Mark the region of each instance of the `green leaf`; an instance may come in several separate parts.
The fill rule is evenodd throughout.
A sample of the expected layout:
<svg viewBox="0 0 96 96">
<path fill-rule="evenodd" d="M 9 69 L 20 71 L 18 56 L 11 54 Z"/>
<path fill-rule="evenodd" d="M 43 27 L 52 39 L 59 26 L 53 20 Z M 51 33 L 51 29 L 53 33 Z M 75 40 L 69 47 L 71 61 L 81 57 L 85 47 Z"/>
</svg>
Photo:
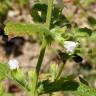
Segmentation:
<svg viewBox="0 0 96 96">
<path fill-rule="evenodd" d="M 37 82 L 37 75 L 35 70 L 31 71 L 32 74 L 29 73 L 30 76 L 32 80 L 31 80 L 31 82 L 29 83 L 30 84 L 29 87 L 30 87 L 31 93 L 33 95 L 35 91 L 36 90 L 35 87 L 37 83 L 36 83 Z M 31 84 L 30 83 L 31 83 Z"/>
<path fill-rule="evenodd" d="M 66 17 L 62 14 L 62 9 L 55 7 L 54 6 L 52 13 L 51 27 L 51 28 L 55 28 L 57 26 L 65 26 L 65 24 L 68 28 L 70 24 L 70 23 Z"/>
<path fill-rule="evenodd" d="M 28 72 L 28 77 L 30 81 L 31 79 L 31 83 L 32 82 L 34 78 L 35 70 L 32 70 Z"/>
<path fill-rule="evenodd" d="M 33 21 L 41 23 L 44 23 L 46 20 L 47 10 L 47 6 L 48 8 L 47 4 L 41 3 L 35 3 L 32 7 L 31 12 L 31 16 L 32 14 Z"/>
<path fill-rule="evenodd" d="M 62 78 L 58 80 L 57 81 L 51 82 L 47 80 L 46 80 L 42 82 L 41 83 L 38 88 L 38 90 L 39 94 L 52 93 L 52 92 L 65 91 L 73 91 L 77 90 L 77 89 L 79 85 L 76 81 L 72 80 L 66 80 Z"/>
<path fill-rule="evenodd" d="M 92 42 L 96 42 L 96 32 L 93 32 L 90 38 L 90 39 Z"/>
<path fill-rule="evenodd" d="M 80 82 L 88 86 L 89 85 L 87 81 L 81 77 L 79 77 Z"/>
<path fill-rule="evenodd" d="M 25 36 L 26 35 L 33 36 L 34 32 L 36 34 L 41 33 L 39 34 L 44 34 L 48 35 L 50 32 L 44 25 L 38 24 L 28 24 L 24 23 L 12 22 L 8 22 L 5 27 L 5 34 L 7 35 L 20 36 Z"/>
<path fill-rule="evenodd" d="M 75 92 L 76 96 L 96 96 L 96 89 L 91 88 L 83 84 L 79 84 L 81 85 L 79 86 L 77 91 Z"/>
<path fill-rule="evenodd" d="M 51 35 L 55 42 L 59 43 L 61 46 L 64 46 L 64 42 L 65 40 L 62 35 L 62 33 L 64 33 L 66 29 L 66 27 L 60 28 L 61 27 L 58 27 L 51 29 Z"/>
<path fill-rule="evenodd" d="M 74 36 L 78 38 L 79 37 L 87 37 L 91 36 L 92 32 L 92 30 L 87 28 L 81 28 L 77 29 L 76 27 L 74 35 L 76 35 Z"/>
<path fill-rule="evenodd" d="M 35 86 L 36 78 L 36 74 L 35 70 L 30 71 L 28 72 L 29 82 L 29 86 L 32 93 L 35 89 L 33 87 Z"/>
<path fill-rule="evenodd" d="M 33 17 L 33 21 L 41 23 L 45 23 L 46 21 L 47 11 L 48 5 L 44 3 L 38 3 L 34 4 L 31 10 L 31 16 Z M 54 28 L 56 26 L 62 26 L 67 25 L 68 27 L 69 22 L 66 18 L 62 13 L 62 9 L 55 7 L 54 7 L 52 12 L 51 23 L 51 28 Z"/>
<path fill-rule="evenodd" d="M 86 28 L 81 28 L 80 27 L 79 32 L 82 32 L 88 34 L 90 37 L 92 33 L 92 30 L 85 27 Z"/>
<path fill-rule="evenodd" d="M 1 25 L 2 23 L 5 19 L 7 15 L 7 13 L 10 7 L 11 7 L 11 2 L 12 4 L 11 0 L 0 0 L 0 21 Z"/>
<path fill-rule="evenodd" d="M 91 25 L 96 25 L 96 19 L 92 17 L 88 17 L 88 20 Z"/>
<path fill-rule="evenodd" d="M 0 82 L 0 96 L 3 96 L 4 92 L 3 84 Z"/>
<path fill-rule="evenodd" d="M 72 74 L 70 75 L 62 77 L 65 79 L 63 80 L 74 80 L 76 77 L 77 76 Z"/>
<path fill-rule="evenodd" d="M 49 28 L 48 30 L 44 25 L 38 24 L 28 24 L 24 23 L 12 22 L 8 22 L 5 27 L 5 34 L 10 36 L 10 35 L 14 37 L 19 36 L 27 36 L 25 35 L 33 37 L 35 34 L 35 36 L 39 36 L 42 42 L 44 39 L 46 42 L 44 43 L 49 44 L 51 42 L 52 38 Z"/>
<path fill-rule="evenodd" d="M 57 75 L 58 69 L 58 65 L 56 64 L 51 64 L 50 67 L 50 74 L 53 82 L 55 80 Z"/>
<path fill-rule="evenodd" d="M 22 70 L 16 70 L 12 71 L 12 76 L 13 80 L 14 80 L 24 88 L 29 91 L 30 90 L 28 84 L 28 83 L 24 74 Z"/>
<path fill-rule="evenodd" d="M 7 64 L 0 63 L 0 80 L 4 79 L 5 78 L 6 78 L 7 73 L 8 75 L 9 68 Z"/>
<path fill-rule="evenodd" d="M 62 27 L 56 27 L 52 29 L 51 28 L 51 32 L 55 34 L 55 33 L 64 34 L 66 32 L 67 28 L 66 26 Z"/>
</svg>

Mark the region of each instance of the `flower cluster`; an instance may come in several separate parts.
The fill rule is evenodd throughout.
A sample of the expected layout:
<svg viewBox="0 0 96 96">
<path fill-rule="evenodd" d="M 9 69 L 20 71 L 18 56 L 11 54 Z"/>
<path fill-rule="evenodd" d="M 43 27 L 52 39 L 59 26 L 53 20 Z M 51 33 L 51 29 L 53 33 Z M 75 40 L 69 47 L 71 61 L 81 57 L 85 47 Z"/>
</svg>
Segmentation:
<svg viewBox="0 0 96 96">
<path fill-rule="evenodd" d="M 72 54 L 73 54 L 75 50 L 78 45 L 78 42 L 70 41 L 66 41 L 64 42 L 64 46 L 66 49 L 67 53 Z"/>
<path fill-rule="evenodd" d="M 14 70 L 19 68 L 19 62 L 15 59 L 10 59 L 8 63 L 10 68 L 10 70 Z"/>
</svg>

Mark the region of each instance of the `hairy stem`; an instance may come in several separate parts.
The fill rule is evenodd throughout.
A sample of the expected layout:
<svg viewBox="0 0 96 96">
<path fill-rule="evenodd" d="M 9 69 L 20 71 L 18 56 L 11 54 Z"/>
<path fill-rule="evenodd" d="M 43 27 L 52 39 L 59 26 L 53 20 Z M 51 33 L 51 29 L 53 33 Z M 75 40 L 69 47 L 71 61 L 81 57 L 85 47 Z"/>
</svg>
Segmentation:
<svg viewBox="0 0 96 96">
<path fill-rule="evenodd" d="M 46 46 L 43 46 L 41 49 L 39 57 L 36 68 L 36 73 L 34 78 L 35 78 L 33 82 L 34 82 L 32 93 L 32 96 L 36 96 L 37 94 L 36 90 L 37 92 L 36 88 L 37 90 L 38 79 L 40 70 L 44 56 L 46 48 Z M 48 0 L 48 8 L 47 12 L 46 25 L 49 30 L 50 28 L 51 16 L 52 12 L 53 0 Z"/>
<path fill-rule="evenodd" d="M 48 0 L 48 12 L 47 10 L 48 13 L 47 14 L 46 25 L 48 28 L 49 29 L 50 29 L 50 25 L 52 12 L 53 1 L 55 0 Z M 52 94 L 49 94 L 49 96 L 52 96 Z"/>
<path fill-rule="evenodd" d="M 44 56 L 46 48 L 45 46 L 43 49 L 42 47 L 40 53 L 39 57 L 36 68 L 36 72 L 38 76 L 39 74 L 39 73 L 42 63 Z"/>
<path fill-rule="evenodd" d="M 55 0 L 48 0 L 48 8 L 47 12 L 46 25 L 48 29 L 50 29 L 50 25 L 52 12 L 53 1 Z"/>
</svg>

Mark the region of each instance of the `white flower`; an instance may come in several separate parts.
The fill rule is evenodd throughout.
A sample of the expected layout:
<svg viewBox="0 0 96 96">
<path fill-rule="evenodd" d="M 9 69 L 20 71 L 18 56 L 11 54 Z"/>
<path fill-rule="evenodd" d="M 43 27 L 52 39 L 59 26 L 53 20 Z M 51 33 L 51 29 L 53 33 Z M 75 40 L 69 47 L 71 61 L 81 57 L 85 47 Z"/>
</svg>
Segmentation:
<svg viewBox="0 0 96 96">
<path fill-rule="evenodd" d="M 66 41 L 64 42 L 64 46 L 66 49 L 67 53 L 73 54 L 75 50 L 78 45 L 78 42 L 70 41 Z"/>
<path fill-rule="evenodd" d="M 19 62 L 15 59 L 10 59 L 8 63 L 11 70 L 18 69 L 19 67 Z"/>
</svg>

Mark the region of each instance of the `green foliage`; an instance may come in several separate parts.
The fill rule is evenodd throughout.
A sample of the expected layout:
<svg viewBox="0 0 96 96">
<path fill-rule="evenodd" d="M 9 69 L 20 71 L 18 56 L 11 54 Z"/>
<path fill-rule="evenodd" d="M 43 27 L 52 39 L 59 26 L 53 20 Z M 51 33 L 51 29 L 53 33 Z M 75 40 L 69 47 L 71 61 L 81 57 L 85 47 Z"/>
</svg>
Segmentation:
<svg viewBox="0 0 96 96">
<path fill-rule="evenodd" d="M 14 81 L 19 85 L 25 90 L 33 96 L 36 96 L 44 94 L 48 94 L 60 91 L 74 91 L 77 96 L 95 96 L 96 94 L 96 90 L 87 86 L 88 84 L 88 82 L 82 78 L 80 76 L 79 78 L 81 83 L 79 83 L 75 80 L 74 80 L 76 76 L 72 75 L 66 76 L 62 76 L 61 74 L 63 69 L 61 68 L 59 73 L 58 71 L 59 67 L 55 64 L 52 64 L 50 68 L 50 73 L 48 73 L 49 76 L 43 80 L 39 79 L 39 76 L 40 70 L 44 56 L 45 52 L 45 50 L 48 44 L 52 44 L 54 41 L 63 47 L 64 47 L 64 41 L 79 41 L 81 43 L 79 45 L 80 49 L 76 50 L 74 54 L 70 55 L 66 52 L 65 51 L 63 52 L 59 50 L 58 52 L 64 64 L 67 60 L 73 57 L 77 54 L 83 54 L 79 56 L 83 56 L 84 52 L 84 51 L 90 42 L 91 41 L 92 41 L 96 42 L 96 32 L 93 33 L 93 30 L 86 28 L 80 28 L 76 26 L 71 26 L 70 22 L 66 19 L 64 15 L 62 15 L 62 9 L 55 7 L 52 6 L 53 2 L 53 0 L 49 0 L 51 1 L 51 5 L 49 1 L 48 4 L 50 5 L 48 5 L 44 3 L 37 3 L 32 6 L 31 14 L 35 23 L 31 24 L 15 22 L 10 22 L 6 23 L 5 29 L 5 33 L 6 35 L 15 37 L 18 36 L 27 36 L 25 35 L 32 37 L 35 35 L 39 37 L 42 43 L 42 44 L 46 44 L 42 47 L 41 48 L 40 55 L 37 64 L 36 69 L 29 72 L 25 75 L 22 70 L 9 70 L 8 66 L 9 65 L 0 63 L 0 80 L 2 80 L 7 77 L 8 78 Z M 0 14 L 4 11 L 7 11 L 9 7 L 8 3 L 9 2 L 5 3 L 8 5 L 7 7 L 0 2 L 1 5 Z M 28 2 L 25 0 L 19 0 L 21 7 L 25 7 L 25 6 Z M 95 19 L 90 17 L 89 19 L 89 23 L 92 25 L 96 25 L 96 21 Z M 0 85 L 0 95 L 4 94 L 4 96 L 6 96 L 6 95 L 3 91 L 2 85 Z M 87 1 L 82 1 L 86 3 L 83 7 L 89 5 L 89 4 L 91 1 L 93 2 L 94 0 L 89 0 L 86 2 Z M 46 21 L 47 11 L 48 9 L 48 16 Z M 78 1 L 80 5 L 80 0 Z M 60 77 L 57 79 L 58 75 Z M 82 52 L 80 51 L 83 50 Z M 52 15 L 51 13 L 52 11 Z"/>
<path fill-rule="evenodd" d="M 92 42 L 96 42 L 96 32 L 93 32 L 90 38 L 90 39 Z"/>
<path fill-rule="evenodd" d="M 81 83 L 79 87 L 78 88 L 78 89 L 75 94 L 77 95 L 75 96 L 96 96 L 96 89 L 91 88 Z"/>
<path fill-rule="evenodd" d="M 1 0 L 0 3 L 0 22 L 4 22 L 3 21 L 6 17 L 9 7 L 10 9 L 11 4 L 11 0 Z"/>
<path fill-rule="evenodd" d="M 50 70 L 50 74 L 52 79 L 53 82 L 56 78 L 58 70 L 58 65 L 56 64 L 51 64 Z"/>
<path fill-rule="evenodd" d="M 91 36 L 92 32 L 92 30 L 87 28 L 76 28 L 74 29 L 73 30 L 74 34 L 74 38 L 78 38 L 76 39 L 81 38 L 81 39 L 84 38 L 89 38 L 87 37 Z"/>
<path fill-rule="evenodd" d="M 5 30 L 6 34 L 8 35 L 12 34 L 10 35 L 17 36 L 25 36 L 23 35 L 33 36 L 34 32 L 36 35 L 36 33 L 39 34 L 37 33 L 42 34 L 49 34 L 49 30 L 43 25 L 39 24 L 28 24 L 24 23 L 12 22 L 8 22 L 6 25 Z"/>
<path fill-rule="evenodd" d="M 6 25 L 5 30 L 5 34 L 11 36 L 15 37 L 18 36 L 27 36 L 25 35 L 33 37 L 35 35 L 40 36 L 42 42 L 43 40 L 44 42 L 44 38 L 47 43 L 53 42 L 51 41 L 54 40 L 54 41 L 59 43 L 59 44 L 63 46 L 64 42 L 64 37 L 63 39 L 62 34 L 66 29 L 66 27 L 61 28 L 59 27 L 52 29 L 51 31 L 47 29 L 44 25 L 40 24 L 30 24 L 22 23 L 12 22 L 8 22 Z"/>
<path fill-rule="evenodd" d="M 30 71 L 28 72 L 29 82 L 29 87 L 32 92 L 35 80 L 35 70 Z"/>
<path fill-rule="evenodd" d="M 44 81 L 40 83 L 38 90 L 39 94 L 44 94 L 53 92 L 64 91 L 73 91 L 77 90 L 77 89 L 79 85 L 76 81 L 72 80 L 67 80 L 63 78 L 60 78 L 59 80 L 52 82 L 51 82 L 47 80 Z M 65 86 L 65 87 L 64 88 L 64 86 Z"/>
<path fill-rule="evenodd" d="M 89 86 L 88 82 L 84 79 L 80 77 L 79 78 L 80 82 L 88 86 Z"/>
<path fill-rule="evenodd" d="M 37 3 L 33 5 L 31 10 L 31 14 L 34 21 L 37 22 L 41 23 L 45 23 L 46 19 L 47 12 L 47 8 L 48 6 L 46 4 L 42 3 Z"/>
<path fill-rule="evenodd" d="M 0 96 L 4 95 L 3 94 L 4 88 L 3 90 L 3 85 L 4 84 L 0 83 Z"/>
<path fill-rule="evenodd" d="M 46 22 L 47 8 L 48 8 L 47 4 L 43 3 L 37 3 L 35 4 L 34 4 L 31 10 L 31 16 L 32 14 L 33 21 L 41 23 L 45 23 Z M 52 12 L 51 23 L 51 28 L 55 28 L 53 27 L 58 26 L 68 25 L 69 23 L 69 21 L 64 17 L 66 16 L 62 15 L 62 9 L 54 7 Z"/>
<path fill-rule="evenodd" d="M 12 22 L 8 22 L 6 25 L 5 29 L 5 33 L 10 36 L 10 35 L 14 37 L 19 36 L 27 36 L 25 35 L 33 37 L 35 35 L 39 36 L 41 39 L 42 42 L 45 38 L 45 40 L 47 43 L 51 41 L 52 37 L 51 38 L 50 32 L 46 27 L 45 25 L 39 24 L 30 24 L 22 23 Z"/>
<path fill-rule="evenodd" d="M 21 85 L 23 88 L 29 91 L 30 90 L 28 84 L 28 83 L 24 74 L 22 70 L 15 70 L 11 72 L 12 78 L 14 80 L 18 83 L 17 84 Z"/>
<path fill-rule="evenodd" d="M 53 28 L 59 26 L 65 26 L 69 27 L 70 23 L 66 17 L 62 14 L 62 9 L 54 7 L 52 13 L 51 26 Z"/>
<path fill-rule="evenodd" d="M 35 89 L 36 84 L 37 85 L 36 81 L 37 83 L 36 78 L 37 80 L 37 75 L 35 71 L 36 70 L 31 71 L 29 74 L 29 78 L 32 78 L 30 79 L 31 81 L 30 83 L 29 81 L 30 90 L 32 95 L 34 95 L 36 93 L 37 95 L 36 90 L 38 89 Z M 31 74 L 30 75 L 30 73 L 31 73 Z"/>
<path fill-rule="evenodd" d="M 58 27 L 54 27 L 56 28 L 51 29 L 51 33 L 52 37 L 55 42 L 61 44 L 59 45 L 64 46 L 64 42 L 65 40 L 62 35 L 64 32 L 65 34 L 66 28 L 67 27 L 61 27 L 63 28 Z"/>
<path fill-rule="evenodd" d="M 92 17 L 88 17 L 88 20 L 91 25 L 96 25 L 96 19 Z"/>
<path fill-rule="evenodd" d="M 0 63 L 0 80 L 5 79 L 8 73 L 9 69 L 8 65 L 6 64 Z"/>
</svg>

